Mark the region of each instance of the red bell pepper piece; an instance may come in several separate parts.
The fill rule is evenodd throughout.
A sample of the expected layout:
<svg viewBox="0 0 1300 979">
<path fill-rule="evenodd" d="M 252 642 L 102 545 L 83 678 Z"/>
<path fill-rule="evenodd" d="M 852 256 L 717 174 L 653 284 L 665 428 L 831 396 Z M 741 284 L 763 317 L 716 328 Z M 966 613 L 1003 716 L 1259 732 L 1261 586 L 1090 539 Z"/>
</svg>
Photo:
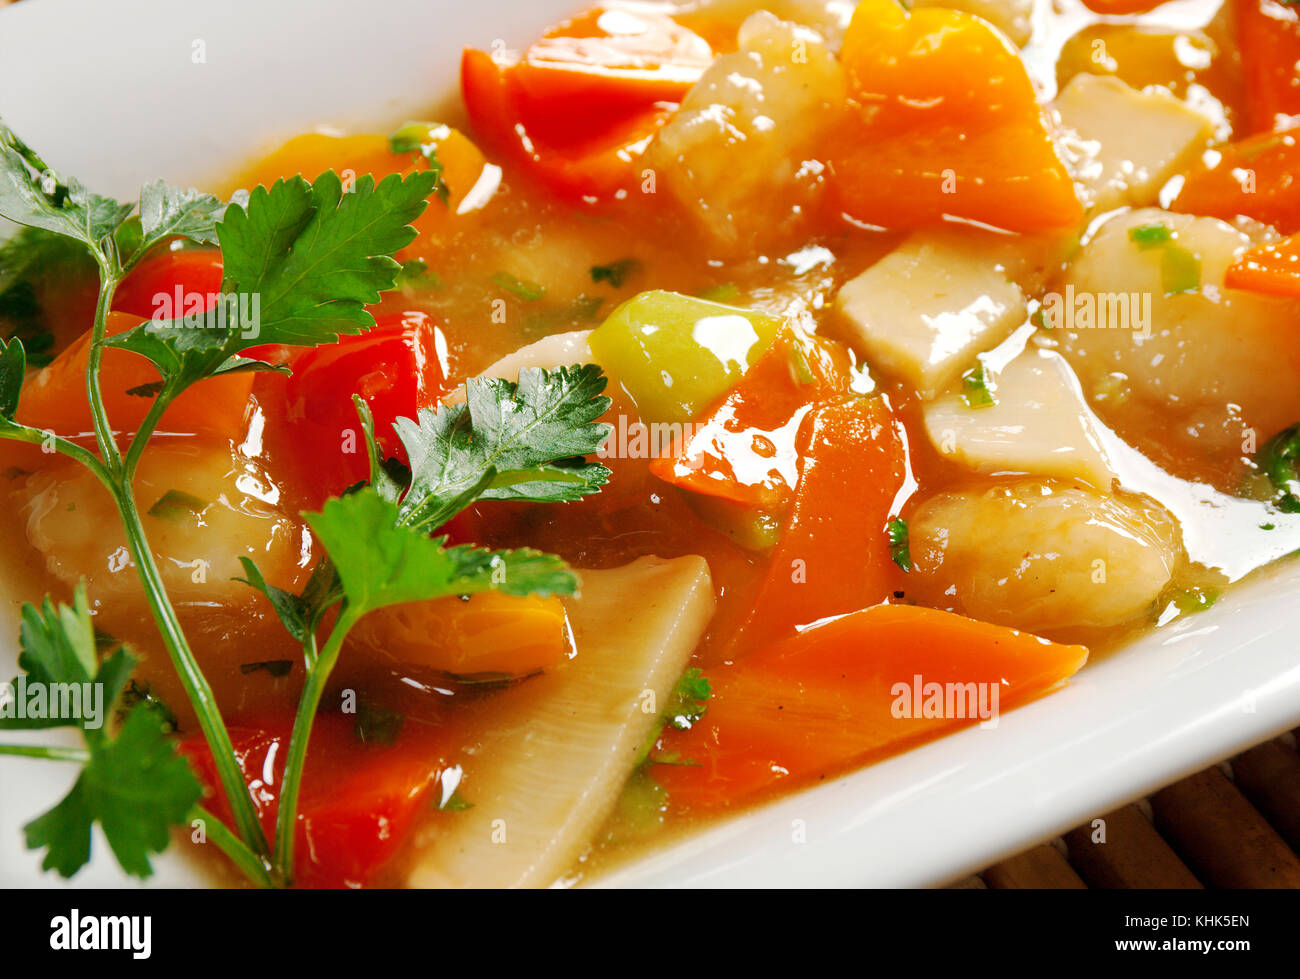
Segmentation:
<svg viewBox="0 0 1300 979">
<path fill-rule="evenodd" d="M 295 885 L 319 888 L 359 887 L 371 882 L 400 846 L 429 798 L 429 790 L 440 781 L 445 753 L 436 730 L 406 724 L 392 745 L 365 744 L 357 737 L 353 715 L 321 714 L 316 717 L 304 769 L 295 840 Z M 250 720 L 230 728 L 231 741 L 266 835 L 272 839 L 279 806 L 279 791 L 293 718 L 287 715 Z M 187 756 L 210 794 L 209 809 L 229 826 L 232 819 L 209 748 L 201 735 L 183 741 L 180 750 Z"/>
<path fill-rule="evenodd" d="M 420 409 L 434 408 L 447 389 L 446 347 L 440 331 L 425 312 L 412 311 L 378 316 L 376 328 L 362 335 L 342 337 L 339 343 L 304 350 L 289 361 L 293 374 L 282 387 L 286 401 L 283 417 L 291 428 L 291 437 L 285 440 L 297 466 L 312 488 L 314 506 L 369 477 L 369 460 L 352 396 L 359 393 L 374 417 L 376 437 L 385 456 L 409 462 L 392 426 L 398 417 L 415 419 Z"/>
<path fill-rule="evenodd" d="M 463 97 L 476 135 L 496 151 L 515 159 L 555 192 L 572 200 L 598 200 L 625 192 L 636 182 L 635 161 L 654 132 L 660 127 L 712 59 L 712 51 L 705 40 L 662 14 L 600 6 L 551 30 L 521 56 L 468 49 L 463 54 L 461 76 Z"/>
</svg>

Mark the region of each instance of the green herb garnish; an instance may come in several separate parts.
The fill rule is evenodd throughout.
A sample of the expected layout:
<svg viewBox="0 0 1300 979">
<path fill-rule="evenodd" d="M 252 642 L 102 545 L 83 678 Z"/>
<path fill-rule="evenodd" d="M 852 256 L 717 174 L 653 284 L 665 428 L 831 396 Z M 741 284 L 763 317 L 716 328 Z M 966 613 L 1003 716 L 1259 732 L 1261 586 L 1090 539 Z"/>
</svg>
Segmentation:
<svg viewBox="0 0 1300 979">
<path fill-rule="evenodd" d="M 891 518 L 886 526 L 891 558 L 903 571 L 908 572 L 913 571 L 913 566 L 910 556 L 909 529 L 907 522 L 901 518 Z"/>
<path fill-rule="evenodd" d="M 592 281 L 596 283 L 607 282 L 614 288 L 620 288 L 628 277 L 641 269 L 641 262 L 635 258 L 624 258 L 608 265 L 600 266 L 594 266 L 589 270 Z"/>
<path fill-rule="evenodd" d="M 513 294 L 526 301 L 536 301 L 545 297 L 546 291 L 544 287 L 535 282 L 519 279 L 505 272 L 498 272 L 492 276 L 492 282 L 501 288 Z"/>
<path fill-rule="evenodd" d="M 966 406 L 972 408 L 982 408 L 996 405 L 995 386 L 984 364 L 980 362 L 961 376 L 961 397 Z"/>
<path fill-rule="evenodd" d="M 1130 240 L 1138 245 L 1140 249 L 1145 250 L 1165 244 L 1172 240 L 1173 234 L 1170 228 L 1162 223 L 1153 224 L 1131 227 L 1128 232 Z"/>
</svg>

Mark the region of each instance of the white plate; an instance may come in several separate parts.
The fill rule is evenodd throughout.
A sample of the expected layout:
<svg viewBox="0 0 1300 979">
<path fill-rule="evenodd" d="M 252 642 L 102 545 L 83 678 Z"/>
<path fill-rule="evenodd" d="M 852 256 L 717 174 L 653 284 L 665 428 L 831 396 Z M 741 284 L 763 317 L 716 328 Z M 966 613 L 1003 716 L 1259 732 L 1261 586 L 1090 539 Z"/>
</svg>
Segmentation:
<svg viewBox="0 0 1300 979">
<path fill-rule="evenodd" d="M 950 881 L 1300 722 L 1300 660 L 1294 641 L 1300 568 L 1291 566 L 1232 592 L 1206 613 L 1187 618 L 1084 671 L 1068 689 L 1003 717 L 995 730 L 973 729 L 731 820 L 605 878 L 603 884 L 673 886 L 794 886 L 923 885 Z M 125 197 L 157 175 L 178 183 L 222 173 L 285 136 L 320 125 L 385 127 L 423 112 L 454 84 L 460 47 L 525 43 L 550 21 L 574 9 L 572 0 L 377 0 L 361 5 L 351 0 L 202 0 L 29 0 L 0 12 L 0 114 L 57 167 L 104 191 Z M 71 772 L 47 762 L 0 758 L 0 885 L 57 884 L 21 844 L 20 826 L 66 792 Z M 97 839 L 97 858 L 73 883 L 106 887 L 126 882 Z M 199 872 L 178 853 L 161 858 L 156 884 L 203 884 Z M 0 676 L 14 675 L 15 610 L 9 601 L 0 610 Z"/>
</svg>

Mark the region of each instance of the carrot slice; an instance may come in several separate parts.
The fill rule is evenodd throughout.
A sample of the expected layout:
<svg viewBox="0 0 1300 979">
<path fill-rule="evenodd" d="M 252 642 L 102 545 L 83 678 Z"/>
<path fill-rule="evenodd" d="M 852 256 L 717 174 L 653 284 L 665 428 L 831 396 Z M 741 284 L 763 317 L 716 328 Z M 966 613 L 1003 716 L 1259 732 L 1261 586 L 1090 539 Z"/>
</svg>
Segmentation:
<svg viewBox="0 0 1300 979">
<path fill-rule="evenodd" d="M 1250 132 L 1268 132 L 1293 124 L 1289 117 L 1300 114 L 1300 13 L 1291 5 L 1273 0 L 1233 0 L 1236 28 L 1245 86 L 1245 123 Z"/>
<path fill-rule="evenodd" d="M 1261 246 L 1247 252 L 1228 269 L 1225 276 L 1225 285 L 1232 288 L 1291 298 L 1300 298 L 1300 234 L 1281 241 Z"/>
<path fill-rule="evenodd" d="M 1173 211 L 1220 218 L 1230 221 L 1241 214 L 1268 224 L 1287 234 L 1300 230 L 1300 129 L 1275 133 L 1266 132 L 1218 148 L 1215 155 L 1188 174 L 1178 195 L 1170 206 Z"/>
<path fill-rule="evenodd" d="M 1031 232 L 1079 224 L 1084 214 L 1072 182 L 1047 131 L 1033 85 L 1013 45 L 989 23 L 967 13 L 930 7 L 907 13 L 893 0 L 866 0 L 857 7 L 845 39 L 842 55 L 849 77 L 856 122 L 844 128 L 831 152 L 835 188 L 845 213 L 860 222 L 900 229 L 937 225 L 949 217 L 970 219 L 1014 231 Z"/>
<path fill-rule="evenodd" d="M 906 455 L 899 426 L 883 399 L 856 398 L 816 409 L 805 422 L 807 438 L 793 505 L 762 581 L 731 646 L 733 652 L 792 634 L 797 627 L 879 603 L 903 585 L 903 572 L 891 559 L 886 526 L 906 480 Z"/>
<path fill-rule="evenodd" d="M 779 787 L 823 777 L 902 750 L 987 717 L 991 724 L 998 712 L 1055 689 L 1081 668 L 1088 654 L 1082 646 L 1056 644 L 1023 632 L 924 607 L 879 605 L 832 620 L 755 652 L 734 666 L 710 670 L 713 693 L 704 716 L 687 731 L 668 729 L 652 758 L 671 758 L 676 764 L 654 766 L 652 775 L 668 790 L 670 803 L 676 809 L 702 811 L 746 803 Z"/>
</svg>

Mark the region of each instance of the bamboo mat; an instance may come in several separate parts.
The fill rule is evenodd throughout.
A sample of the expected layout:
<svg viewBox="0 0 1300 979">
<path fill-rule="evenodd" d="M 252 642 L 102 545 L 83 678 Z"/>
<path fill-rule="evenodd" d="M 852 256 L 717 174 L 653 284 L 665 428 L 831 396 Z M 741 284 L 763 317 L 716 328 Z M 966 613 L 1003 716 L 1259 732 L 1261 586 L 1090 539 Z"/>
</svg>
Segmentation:
<svg viewBox="0 0 1300 979">
<path fill-rule="evenodd" d="M 1051 889 L 1120 888 L 1300 888 L 1300 756 L 1295 733 L 1264 743 L 1217 766 L 1201 771 L 1119 810 L 1101 815 L 1059 837 L 951 885 L 956 888 L 1047 888 Z"/>
</svg>

